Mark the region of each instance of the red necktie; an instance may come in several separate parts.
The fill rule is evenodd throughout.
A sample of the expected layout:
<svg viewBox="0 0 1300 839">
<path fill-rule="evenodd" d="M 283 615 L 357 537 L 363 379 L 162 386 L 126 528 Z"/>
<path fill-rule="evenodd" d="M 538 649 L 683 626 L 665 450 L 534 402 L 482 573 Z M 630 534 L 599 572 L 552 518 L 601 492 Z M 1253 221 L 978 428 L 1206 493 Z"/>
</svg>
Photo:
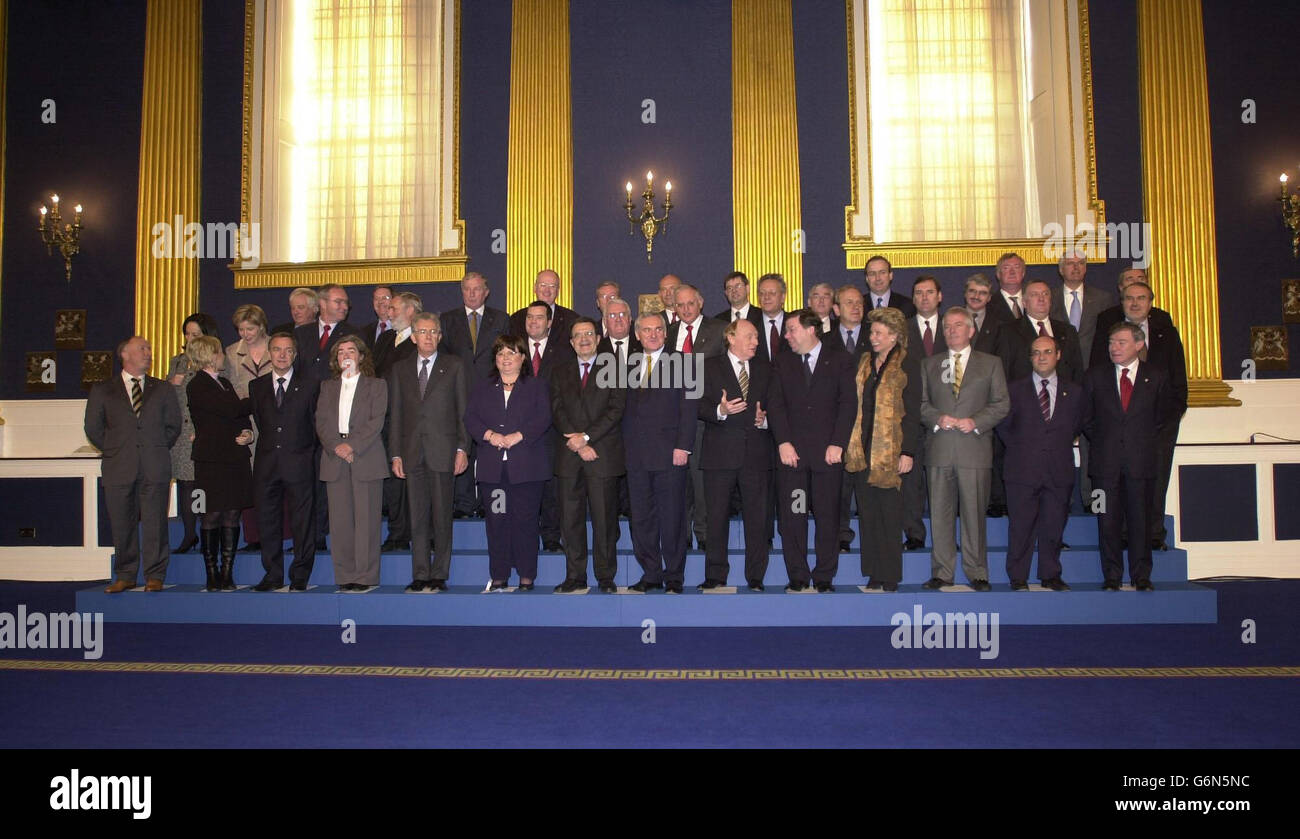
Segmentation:
<svg viewBox="0 0 1300 839">
<path fill-rule="evenodd" d="M 534 352 L 532 358 L 533 375 L 535 376 L 539 374 L 541 364 L 540 343 L 538 342 L 534 342 Z"/>
<path fill-rule="evenodd" d="M 1047 380 L 1043 380 L 1039 397 L 1040 410 L 1045 421 L 1050 421 L 1051 415 L 1051 403 Z"/>
<path fill-rule="evenodd" d="M 923 341 L 926 357 L 933 355 L 934 343 L 933 331 L 927 318 L 925 330 L 923 337 Z"/>
<path fill-rule="evenodd" d="M 325 324 L 319 343 L 319 350 L 324 351 L 329 340 L 330 332 L 330 324 Z"/>
<path fill-rule="evenodd" d="M 693 325 L 689 324 L 685 326 L 687 334 L 683 343 L 682 350 L 685 353 L 693 353 L 693 348 L 692 333 Z"/>
<path fill-rule="evenodd" d="M 1129 373 L 1128 368 L 1122 368 L 1120 383 L 1120 397 L 1123 410 L 1127 413 L 1134 387 L 1133 383 L 1129 377 Z"/>
<path fill-rule="evenodd" d="M 1049 337 L 1046 331 L 1044 321 L 1038 321 L 1038 337 Z"/>
<path fill-rule="evenodd" d="M 589 374 L 590 362 L 582 362 L 583 371 L 581 381 L 582 388 L 585 389 Z"/>
<path fill-rule="evenodd" d="M 770 346 L 770 355 L 772 359 L 774 359 L 778 349 L 779 343 L 779 336 L 775 326 L 775 320 L 770 318 L 769 320 L 770 328 L 769 338 Z"/>
</svg>

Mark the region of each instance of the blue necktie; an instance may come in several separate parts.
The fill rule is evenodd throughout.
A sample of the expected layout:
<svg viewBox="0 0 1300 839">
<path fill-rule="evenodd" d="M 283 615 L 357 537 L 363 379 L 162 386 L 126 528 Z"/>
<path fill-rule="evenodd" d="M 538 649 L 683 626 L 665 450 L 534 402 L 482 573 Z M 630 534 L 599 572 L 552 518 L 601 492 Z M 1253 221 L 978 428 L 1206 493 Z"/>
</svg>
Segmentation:
<svg viewBox="0 0 1300 839">
<path fill-rule="evenodd" d="M 1076 331 L 1080 328 L 1081 318 L 1081 306 L 1077 291 L 1071 291 L 1072 301 L 1069 310 L 1069 322 Z"/>
</svg>

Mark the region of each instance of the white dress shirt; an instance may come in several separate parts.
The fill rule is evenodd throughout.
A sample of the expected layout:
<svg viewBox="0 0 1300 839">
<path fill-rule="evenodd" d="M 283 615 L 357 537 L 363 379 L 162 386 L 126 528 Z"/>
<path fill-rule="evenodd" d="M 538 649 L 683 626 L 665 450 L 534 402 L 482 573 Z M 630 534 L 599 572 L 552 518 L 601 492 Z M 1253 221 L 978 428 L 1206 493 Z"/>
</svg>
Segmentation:
<svg viewBox="0 0 1300 839">
<path fill-rule="evenodd" d="M 747 319 L 750 308 L 750 304 L 747 302 L 739 309 L 732 308 L 730 318 L 731 321 L 739 320 L 743 320 Z"/>
<path fill-rule="evenodd" d="M 684 343 L 687 336 L 687 326 L 691 328 L 692 347 L 699 340 L 700 334 L 700 328 L 704 320 L 703 315 L 699 315 L 694 321 L 689 324 L 683 321 L 679 327 L 674 349 L 680 353 L 683 349 Z"/>
<path fill-rule="evenodd" d="M 1122 371 L 1126 369 L 1129 371 L 1129 381 L 1136 387 L 1136 372 L 1139 365 L 1139 359 L 1135 358 L 1129 365 L 1115 365 L 1115 376 L 1117 392 L 1120 392 L 1120 384 L 1122 377 Z"/>
<path fill-rule="evenodd" d="M 1048 336 L 1055 337 L 1049 318 L 1035 319 L 1031 317 L 1030 319 L 1031 327 L 1036 337 L 1040 335 L 1039 325 L 1041 324 L 1043 329 Z"/>
<path fill-rule="evenodd" d="M 339 405 L 338 431 L 341 435 L 349 433 L 350 415 L 360 375 L 359 373 L 350 376 L 345 373 L 341 377 L 341 385 Z"/>
<path fill-rule="evenodd" d="M 1058 379 L 1055 373 L 1046 379 L 1044 379 L 1035 371 L 1032 376 L 1035 395 L 1036 399 L 1042 388 L 1042 384 L 1045 380 L 1048 386 L 1049 400 L 1049 413 L 1054 416 L 1057 396 Z"/>
</svg>

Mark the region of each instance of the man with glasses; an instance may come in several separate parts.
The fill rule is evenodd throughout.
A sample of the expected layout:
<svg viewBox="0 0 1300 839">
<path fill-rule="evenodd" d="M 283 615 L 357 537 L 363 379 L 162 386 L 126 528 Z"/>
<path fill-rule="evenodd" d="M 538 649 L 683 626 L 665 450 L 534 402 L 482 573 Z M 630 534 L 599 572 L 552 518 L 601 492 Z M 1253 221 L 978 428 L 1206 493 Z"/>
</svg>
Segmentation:
<svg viewBox="0 0 1300 839">
<path fill-rule="evenodd" d="M 321 288 L 318 294 L 319 312 L 316 320 L 295 328 L 294 335 L 297 348 L 297 370 L 322 382 L 332 377 L 330 362 L 335 346 L 343 336 L 356 333 L 357 329 L 346 322 L 349 306 L 348 293 L 342 285 L 330 284 Z"/>
<path fill-rule="evenodd" d="M 567 335 L 572 324 L 579 316 L 577 312 L 557 303 L 560 286 L 560 278 L 554 270 L 544 269 L 538 273 L 533 286 L 534 300 L 545 303 L 549 310 L 550 329 L 554 335 Z M 527 339 L 526 321 L 529 306 L 525 306 L 511 315 L 509 333 Z"/>
</svg>

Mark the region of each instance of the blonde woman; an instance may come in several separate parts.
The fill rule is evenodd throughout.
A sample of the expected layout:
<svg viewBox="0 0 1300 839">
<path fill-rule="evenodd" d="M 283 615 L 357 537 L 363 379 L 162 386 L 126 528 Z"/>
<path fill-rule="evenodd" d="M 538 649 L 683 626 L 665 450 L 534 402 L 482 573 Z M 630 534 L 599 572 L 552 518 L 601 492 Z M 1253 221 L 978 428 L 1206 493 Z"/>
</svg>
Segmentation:
<svg viewBox="0 0 1300 839">
<path fill-rule="evenodd" d="M 224 374 L 234 387 L 236 393 L 242 400 L 249 397 L 249 382 L 269 372 L 271 368 L 267 317 L 262 307 L 252 304 L 238 306 L 232 317 L 232 322 L 241 338 L 226 348 L 226 367 Z M 260 536 L 257 512 L 251 508 L 242 511 L 242 517 L 245 545 L 239 548 L 240 552 L 260 552 Z"/>
</svg>

